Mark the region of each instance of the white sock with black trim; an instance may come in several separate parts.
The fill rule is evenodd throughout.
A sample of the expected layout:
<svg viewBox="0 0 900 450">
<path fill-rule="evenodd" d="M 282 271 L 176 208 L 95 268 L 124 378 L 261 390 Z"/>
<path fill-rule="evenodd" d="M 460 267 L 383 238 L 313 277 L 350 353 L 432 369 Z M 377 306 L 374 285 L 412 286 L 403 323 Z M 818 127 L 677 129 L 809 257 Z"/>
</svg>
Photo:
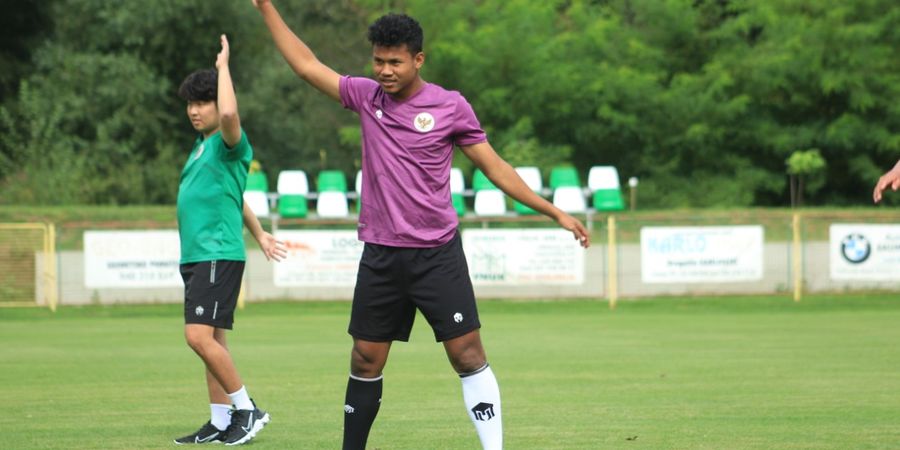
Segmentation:
<svg viewBox="0 0 900 450">
<path fill-rule="evenodd" d="M 460 375 L 463 391 L 464 402 L 469 415 L 475 427 L 484 450 L 501 450 L 503 446 L 500 393 L 497 381 L 489 365 L 485 364 L 482 368 L 470 373 Z"/>
<path fill-rule="evenodd" d="M 228 395 L 234 405 L 235 409 L 242 410 L 253 410 L 254 406 L 244 385 L 239 390 L 233 393 L 229 393 Z"/>
<path fill-rule="evenodd" d="M 210 421 L 211 424 L 221 431 L 226 429 L 229 425 L 231 421 L 231 411 L 232 407 L 231 405 L 210 403 L 211 417 Z"/>
</svg>

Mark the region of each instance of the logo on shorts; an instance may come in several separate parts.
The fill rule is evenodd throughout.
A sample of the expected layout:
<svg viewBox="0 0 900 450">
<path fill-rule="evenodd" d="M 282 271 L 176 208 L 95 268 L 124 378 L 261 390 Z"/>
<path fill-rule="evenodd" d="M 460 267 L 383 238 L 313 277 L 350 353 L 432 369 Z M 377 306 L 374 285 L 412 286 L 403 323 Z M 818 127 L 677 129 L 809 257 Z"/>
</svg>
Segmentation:
<svg viewBox="0 0 900 450">
<path fill-rule="evenodd" d="M 463 320 L 463 315 L 460 313 L 458 312 L 453 315 L 453 320 L 457 323 L 461 323 Z"/>
<path fill-rule="evenodd" d="M 487 421 L 496 416 L 493 409 L 493 404 L 489 403 L 482 402 L 479 403 L 471 409 L 474 415 L 475 420 L 482 421 Z"/>
<path fill-rule="evenodd" d="M 379 119 L 381 119 L 383 115 L 383 114 L 382 110 L 379 109 L 375 111 L 375 116 Z"/>
<path fill-rule="evenodd" d="M 355 410 L 351 405 L 347 404 L 345 404 L 344 409 L 345 413 L 350 414 L 354 413 L 355 411 Z"/>
<path fill-rule="evenodd" d="M 417 130 L 423 133 L 427 132 L 433 129 L 435 125 L 434 117 L 430 114 L 426 112 L 422 112 L 417 115 L 414 120 L 414 125 Z"/>
<path fill-rule="evenodd" d="M 198 316 L 202 316 L 204 312 L 204 308 L 201 306 L 197 306 L 195 310 L 195 314 Z"/>
</svg>

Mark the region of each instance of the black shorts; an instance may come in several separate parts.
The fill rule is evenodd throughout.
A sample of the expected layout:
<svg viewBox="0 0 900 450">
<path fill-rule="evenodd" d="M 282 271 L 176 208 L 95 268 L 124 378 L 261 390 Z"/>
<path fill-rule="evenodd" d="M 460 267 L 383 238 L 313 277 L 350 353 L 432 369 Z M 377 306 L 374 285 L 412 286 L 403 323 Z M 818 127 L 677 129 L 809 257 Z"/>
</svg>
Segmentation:
<svg viewBox="0 0 900 450">
<path fill-rule="evenodd" d="M 185 293 L 184 316 L 186 324 L 205 324 L 217 328 L 232 329 L 234 318 L 234 312 L 240 289 L 245 263 L 241 261 L 214 260 L 180 265 L 180 270 L 185 286 Z"/>
<path fill-rule="evenodd" d="M 459 233 L 449 242 L 436 248 L 402 248 L 366 243 L 361 257 L 348 332 L 355 338 L 376 342 L 383 342 L 396 340 L 408 341 L 418 308 L 431 326 L 437 341 L 449 340 L 480 328 L 474 293 Z"/>
</svg>

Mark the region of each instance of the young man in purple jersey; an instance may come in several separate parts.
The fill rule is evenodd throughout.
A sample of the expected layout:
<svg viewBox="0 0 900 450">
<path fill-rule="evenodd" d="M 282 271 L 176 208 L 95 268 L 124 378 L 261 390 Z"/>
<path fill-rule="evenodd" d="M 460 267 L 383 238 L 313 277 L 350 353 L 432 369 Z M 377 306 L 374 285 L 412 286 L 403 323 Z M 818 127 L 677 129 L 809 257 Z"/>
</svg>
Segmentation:
<svg viewBox="0 0 900 450">
<path fill-rule="evenodd" d="M 489 365 L 480 339 L 477 308 L 458 231 L 458 219 L 450 198 L 449 177 L 455 145 L 499 188 L 513 198 L 556 221 L 562 227 L 572 232 L 583 247 L 589 247 L 589 236 L 581 223 L 533 192 L 516 173 L 491 147 L 469 103 L 461 94 L 424 81 L 418 74 L 425 60 L 422 29 L 415 20 L 405 15 L 389 14 L 376 20 L 369 29 L 375 79 L 341 76 L 318 60 L 311 50 L 289 29 L 270 0 L 252 0 L 262 15 L 279 51 L 300 78 L 360 116 L 362 135 L 362 161 L 363 181 L 358 233 L 365 245 L 360 263 L 349 328 L 353 341 L 350 376 L 346 390 L 343 449 L 365 449 L 368 434 L 380 406 L 384 368 L 393 340 L 408 341 L 417 307 L 429 322 L 437 340 L 443 343 L 451 364 L 461 378 L 465 405 L 484 449 L 502 449 L 502 428 L 499 386 Z"/>
</svg>

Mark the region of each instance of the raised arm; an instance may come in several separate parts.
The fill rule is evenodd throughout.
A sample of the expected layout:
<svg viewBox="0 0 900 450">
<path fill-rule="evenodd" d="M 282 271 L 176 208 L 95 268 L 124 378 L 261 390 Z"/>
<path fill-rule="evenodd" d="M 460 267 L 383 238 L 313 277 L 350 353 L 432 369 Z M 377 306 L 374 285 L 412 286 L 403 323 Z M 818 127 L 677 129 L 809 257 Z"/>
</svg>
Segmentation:
<svg viewBox="0 0 900 450">
<path fill-rule="evenodd" d="M 286 247 L 284 243 L 275 239 L 273 235 L 265 231 L 262 227 L 258 219 L 245 201 L 243 205 L 242 215 L 244 224 L 248 229 L 258 243 L 265 256 L 269 260 L 282 261 L 286 256 Z"/>
<path fill-rule="evenodd" d="M 575 238 L 585 248 L 590 247 L 590 237 L 581 222 L 558 208 L 540 196 L 533 192 L 510 165 L 498 155 L 489 143 L 485 142 L 461 147 L 464 154 L 500 189 L 512 198 L 557 222 L 561 227 L 572 232 Z"/>
<path fill-rule="evenodd" d="M 216 59 L 216 66 L 218 73 L 218 89 L 217 106 L 219 114 L 220 126 L 223 140 L 228 147 L 233 147 L 240 142 L 241 136 L 240 119 L 238 113 L 238 108 L 229 67 L 230 50 L 228 40 L 224 34 L 220 37 L 222 48 Z"/>
<path fill-rule="evenodd" d="M 260 11 L 278 49 L 284 58 L 298 76 L 320 91 L 337 101 L 340 101 L 339 85 L 340 75 L 329 67 L 321 63 L 307 45 L 300 40 L 286 24 L 275 7 L 270 0 L 252 0 L 253 5 Z"/>
</svg>

